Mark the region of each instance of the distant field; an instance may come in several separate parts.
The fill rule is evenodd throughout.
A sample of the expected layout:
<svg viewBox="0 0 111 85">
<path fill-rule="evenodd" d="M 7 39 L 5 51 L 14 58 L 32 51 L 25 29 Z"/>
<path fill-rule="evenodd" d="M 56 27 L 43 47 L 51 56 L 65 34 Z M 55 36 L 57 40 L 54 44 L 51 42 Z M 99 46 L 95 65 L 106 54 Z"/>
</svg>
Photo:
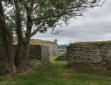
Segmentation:
<svg viewBox="0 0 111 85">
<path fill-rule="evenodd" d="M 7 74 L 3 76 L 0 76 L 0 85 L 111 85 L 111 73 L 109 72 L 105 72 L 88 69 L 80 69 L 68 68 L 67 66 L 67 62 L 63 61 L 56 61 L 54 60 L 58 57 L 57 56 L 50 58 L 51 63 L 49 65 L 45 66 L 38 70 L 36 70 L 29 74 L 19 74 L 12 78 L 13 77 L 11 77 Z"/>
</svg>

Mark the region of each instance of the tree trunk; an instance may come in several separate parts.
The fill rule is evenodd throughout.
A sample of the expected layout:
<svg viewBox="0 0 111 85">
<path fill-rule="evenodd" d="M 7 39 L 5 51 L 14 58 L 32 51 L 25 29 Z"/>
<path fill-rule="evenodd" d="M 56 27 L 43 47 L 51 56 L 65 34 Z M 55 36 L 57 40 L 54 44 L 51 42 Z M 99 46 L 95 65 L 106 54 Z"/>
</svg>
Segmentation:
<svg viewBox="0 0 111 85">
<path fill-rule="evenodd" d="M 31 13 L 32 13 L 30 9 L 28 10 L 27 11 L 27 27 L 24 41 L 24 53 L 25 61 L 26 65 L 28 62 L 30 49 L 30 38 L 31 34 L 32 24 L 33 24 L 31 18 Z"/>
<path fill-rule="evenodd" d="M 31 41 L 27 39 L 25 39 L 24 44 L 24 52 L 23 50 L 24 59 L 23 57 L 24 65 L 25 67 L 28 63 L 29 58 L 29 54 L 30 46 L 29 48 L 30 44 L 29 42 Z"/>
<path fill-rule="evenodd" d="M 9 42 L 5 42 L 7 41 L 7 37 L 5 32 L 3 32 L 1 28 L 3 28 L 1 24 L 0 25 L 0 31 L 2 31 L 1 36 L 3 40 L 3 48 L 4 52 L 3 50 L 4 54 L 3 58 L 5 66 L 5 71 L 3 72 L 9 72 L 10 67 L 9 64 L 8 49 L 8 45 L 7 47 L 8 43 Z"/>
<path fill-rule="evenodd" d="M 22 63 L 24 63 L 23 58 L 24 60 L 23 55 L 23 38 L 22 27 L 21 22 L 22 24 L 21 16 L 20 12 L 22 11 L 20 11 L 19 0 L 14 0 L 15 8 L 16 24 L 16 31 L 18 39 L 18 42 L 16 54 L 16 59 L 15 57 L 16 62 L 14 63 L 16 63 L 16 67 L 18 72 L 22 72 L 24 68 L 24 64 Z"/>
<path fill-rule="evenodd" d="M 14 57 L 13 41 L 13 34 L 7 25 L 5 19 L 3 10 L 2 1 L 0 1 L 0 31 L 2 31 L 3 46 L 4 48 L 4 58 L 6 65 L 6 69 L 9 73 L 10 71 L 10 74 L 14 75 L 15 74 L 15 70 Z"/>
</svg>

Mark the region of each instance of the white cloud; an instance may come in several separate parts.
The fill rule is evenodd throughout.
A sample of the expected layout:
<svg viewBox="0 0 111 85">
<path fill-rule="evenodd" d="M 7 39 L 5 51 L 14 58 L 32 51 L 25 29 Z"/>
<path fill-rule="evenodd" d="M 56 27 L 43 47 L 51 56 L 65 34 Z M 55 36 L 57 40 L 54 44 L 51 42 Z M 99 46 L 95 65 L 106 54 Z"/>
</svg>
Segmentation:
<svg viewBox="0 0 111 85">
<path fill-rule="evenodd" d="M 104 3 L 102 7 L 97 7 L 93 9 L 89 9 L 87 13 L 84 14 L 86 15 L 82 17 L 78 17 L 78 19 L 70 19 L 69 21 L 69 25 L 67 26 L 63 26 L 62 28 L 62 32 L 59 32 L 61 33 L 55 35 L 50 33 L 52 32 L 50 31 L 49 31 L 43 34 L 38 33 L 38 34 L 33 37 L 34 38 L 36 38 L 48 40 L 54 40 L 56 38 L 58 39 L 58 43 L 61 44 L 67 44 L 71 42 L 86 41 L 92 41 L 107 40 L 111 40 L 111 10 L 110 12 L 111 6 L 110 8 L 111 4 L 111 0 L 106 0 L 106 2 Z"/>
</svg>

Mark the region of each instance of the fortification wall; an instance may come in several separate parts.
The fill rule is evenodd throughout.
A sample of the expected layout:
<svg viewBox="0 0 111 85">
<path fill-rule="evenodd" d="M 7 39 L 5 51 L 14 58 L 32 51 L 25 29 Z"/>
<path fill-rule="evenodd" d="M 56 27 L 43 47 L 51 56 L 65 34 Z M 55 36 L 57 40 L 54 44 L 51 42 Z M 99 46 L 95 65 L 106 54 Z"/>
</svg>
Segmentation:
<svg viewBox="0 0 111 85">
<path fill-rule="evenodd" d="M 111 67 L 111 45 L 110 43 L 104 44 L 86 43 L 74 43 L 76 44 L 71 44 L 67 49 L 67 53 L 66 53 L 68 61 L 68 64 L 71 65 L 80 65 L 85 66 L 83 65 L 88 66 L 97 66 L 98 68 L 98 64 L 100 66 Z"/>
<path fill-rule="evenodd" d="M 48 63 L 49 61 L 49 58 L 58 54 L 58 49 L 57 49 L 57 46 L 56 43 L 55 44 L 30 44 L 30 56 L 29 56 L 30 58 L 37 58 L 38 60 L 41 60 L 43 63 L 46 63 L 47 62 Z M 0 45 L 0 57 L 3 57 L 3 53 L 5 52 L 3 51 L 3 46 L 2 45 Z M 16 45 L 14 45 L 15 52 L 16 51 Z M 15 53 L 16 53 L 16 52 Z"/>
<path fill-rule="evenodd" d="M 31 43 L 30 48 L 30 57 L 39 59 L 40 61 L 42 59 L 42 55 L 44 55 L 45 57 L 45 55 L 49 57 L 56 56 L 58 53 L 58 49 L 56 44 L 51 45 L 53 44 L 49 45 L 33 45 L 35 44 L 32 45 Z"/>
</svg>

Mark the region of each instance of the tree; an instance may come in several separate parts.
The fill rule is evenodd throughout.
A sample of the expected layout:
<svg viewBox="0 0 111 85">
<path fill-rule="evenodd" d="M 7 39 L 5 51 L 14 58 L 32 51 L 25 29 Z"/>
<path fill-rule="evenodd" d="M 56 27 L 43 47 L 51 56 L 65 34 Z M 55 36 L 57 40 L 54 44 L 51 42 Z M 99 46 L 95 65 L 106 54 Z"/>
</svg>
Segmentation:
<svg viewBox="0 0 111 85">
<path fill-rule="evenodd" d="M 53 0 L 8 0 L 8 4 L 7 1 L 4 1 L 4 7 L 8 9 L 7 7 L 10 7 L 10 11 L 5 10 L 5 14 L 6 20 L 8 24 L 8 26 L 11 26 L 11 28 L 15 28 L 16 33 L 18 38 L 18 42 L 16 58 L 16 61 L 17 69 L 18 67 L 21 72 L 23 70 L 22 67 L 25 68 L 23 67 L 27 64 L 29 56 L 29 50 L 30 38 L 38 32 L 42 32 L 41 33 L 45 32 L 49 29 L 54 29 L 58 24 L 59 26 L 60 21 L 62 21 L 67 22 L 70 18 L 78 16 L 82 16 L 82 15 L 88 8 L 92 8 L 98 5 L 101 1 L 102 0 L 55 0 L 57 1 Z"/>
<path fill-rule="evenodd" d="M 25 68 L 22 66 L 25 66 L 21 63 L 25 62 L 22 60 L 26 60 L 22 58 L 24 58 L 23 55 L 23 39 L 22 26 L 22 21 L 20 11 L 21 11 L 20 8 L 19 0 L 14 0 L 15 7 L 15 11 L 16 23 L 16 31 L 18 39 L 17 51 L 16 54 L 17 52 L 16 57 L 16 67 L 18 72 L 22 72 L 24 70 L 21 68 Z"/>
<path fill-rule="evenodd" d="M 13 46 L 13 36 L 11 32 L 10 28 L 8 28 L 8 27 L 5 20 L 3 8 L 2 3 L 2 1 L 0 0 L 0 29 L 3 42 L 4 50 L 4 59 L 6 66 L 5 64 L 6 68 L 6 71 L 10 72 L 12 75 L 15 73 L 14 57 Z"/>
</svg>

